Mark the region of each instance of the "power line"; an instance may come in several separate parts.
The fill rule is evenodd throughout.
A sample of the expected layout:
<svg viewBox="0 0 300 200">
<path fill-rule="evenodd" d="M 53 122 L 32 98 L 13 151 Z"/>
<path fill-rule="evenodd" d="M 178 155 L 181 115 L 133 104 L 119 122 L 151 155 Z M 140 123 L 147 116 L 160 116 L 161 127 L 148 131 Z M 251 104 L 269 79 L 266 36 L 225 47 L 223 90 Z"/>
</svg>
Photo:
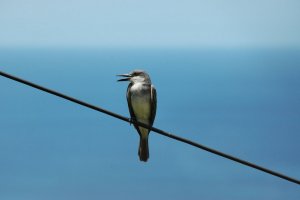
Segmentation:
<svg viewBox="0 0 300 200">
<path fill-rule="evenodd" d="M 300 180 L 299 180 L 271 170 L 247 161 L 222 152 L 203 145 L 181 137 L 177 136 L 154 127 L 151 127 L 146 124 L 137 121 L 133 121 L 129 118 L 123 116 L 93 105 L 77 99 L 63 94 L 36 84 L 28 81 L 6 73 L 0 71 L 0 75 L 32 87 L 62 98 L 73 102 L 89 108 L 106 114 L 124 121 L 138 125 L 148 129 L 151 129 L 152 131 L 173 139 L 174 139 L 201 149 L 220 156 L 231 160 L 250 167 L 278 177 L 286 180 L 300 185 Z"/>
</svg>

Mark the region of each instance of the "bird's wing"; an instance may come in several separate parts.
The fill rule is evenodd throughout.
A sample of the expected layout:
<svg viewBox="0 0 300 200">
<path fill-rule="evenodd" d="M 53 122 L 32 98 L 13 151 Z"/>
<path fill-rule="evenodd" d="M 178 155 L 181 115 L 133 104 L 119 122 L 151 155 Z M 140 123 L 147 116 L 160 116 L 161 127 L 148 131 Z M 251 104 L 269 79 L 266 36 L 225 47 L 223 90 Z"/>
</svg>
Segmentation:
<svg viewBox="0 0 300 200">
<path fill-rule="evenodd" d="M 136 121 L 137 120 L 132 107 L 131 100 L 131 94 L 130 89 L 133 84 L 134 83 L 130 83 L 128 86 L 127 91 L 127 101 L 130 114 L 132 120 Z M 135 129 L 136 129 L 139 134 L 140 135 L 141 135 L 140 131 L 137 125 L 134 124 Z"/>
<path fill-rule="evenodd" d="M 155 87 L 152 84 L 151 86 L 151 111 L 150 122 L 151 126 L 153 125 L 156 114 L 157 102 L 157 96 Z"/>
</svg>

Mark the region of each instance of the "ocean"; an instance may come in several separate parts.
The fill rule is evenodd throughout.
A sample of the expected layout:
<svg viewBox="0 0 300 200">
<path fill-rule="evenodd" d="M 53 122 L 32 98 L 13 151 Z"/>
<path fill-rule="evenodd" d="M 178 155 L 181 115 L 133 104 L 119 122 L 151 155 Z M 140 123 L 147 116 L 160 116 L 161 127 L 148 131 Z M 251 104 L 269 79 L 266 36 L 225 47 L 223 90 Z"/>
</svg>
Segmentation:
<svg viewBox="0 0 300 200">
<path fill-rule="evenodd" d="M 279 172 L 295 178 L 300 179 L 300 49 L 252 49 L 222 48 L 218 49 L 158 48 L 27 48 L 0 48 L 0 70 L 14 75 L 122 115 L 129 117 L 126 99 L 127 83 L 117 82 L 116 74 L 126 73 L 136 69 L 144 69 L 150 74 L 152 82 L 157 90 L 158 107 L 154 126 L 177 135 Z M 140 162 L 137 155 L 138 143 L 138 135 L 133 127 L 122 121 L 2 77 L 0 77 L 1 98 L 0 103 L 0 199 L 10 200 L 85 199 L 207 199 L 245 199 L 295 200 L 300 198 L 299 185 L 281 179 L 152 132 L 149 139 L 150 158 L 147 163 Z"/>
</svg>

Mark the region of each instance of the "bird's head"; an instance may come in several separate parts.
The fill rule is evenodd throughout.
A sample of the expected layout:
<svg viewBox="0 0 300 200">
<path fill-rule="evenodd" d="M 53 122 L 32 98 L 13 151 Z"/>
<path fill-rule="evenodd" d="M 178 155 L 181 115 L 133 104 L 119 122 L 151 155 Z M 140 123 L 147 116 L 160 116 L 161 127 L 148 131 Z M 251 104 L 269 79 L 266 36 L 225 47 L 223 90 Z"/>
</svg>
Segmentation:
<svg viewBox="0 0 300 200">
<path fill-rule="evenodd" d="M 127 74 L 121 74 L 116 76 L 126 77 L 118 80 L 119 81 L 129 81 L 133 83 L 143 82 L 144 83 L 150 83 L 151 85 L 151 81 L 149 76 L 145 71 L 141 70 L 135 70 Z"/>
</svg>

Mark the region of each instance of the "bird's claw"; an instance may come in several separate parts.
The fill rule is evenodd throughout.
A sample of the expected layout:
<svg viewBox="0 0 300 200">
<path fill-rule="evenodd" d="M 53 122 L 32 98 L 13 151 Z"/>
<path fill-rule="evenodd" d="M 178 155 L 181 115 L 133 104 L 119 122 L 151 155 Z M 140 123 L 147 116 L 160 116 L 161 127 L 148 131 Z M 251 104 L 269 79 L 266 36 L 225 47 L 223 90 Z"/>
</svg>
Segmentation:
<svg viewBox="0 0 300 200">
<path fill-rule="evenodd" d="M 130 126 L 132 125 L 134 120 L 132 118 L 128 118 Z"/>
</svg>

